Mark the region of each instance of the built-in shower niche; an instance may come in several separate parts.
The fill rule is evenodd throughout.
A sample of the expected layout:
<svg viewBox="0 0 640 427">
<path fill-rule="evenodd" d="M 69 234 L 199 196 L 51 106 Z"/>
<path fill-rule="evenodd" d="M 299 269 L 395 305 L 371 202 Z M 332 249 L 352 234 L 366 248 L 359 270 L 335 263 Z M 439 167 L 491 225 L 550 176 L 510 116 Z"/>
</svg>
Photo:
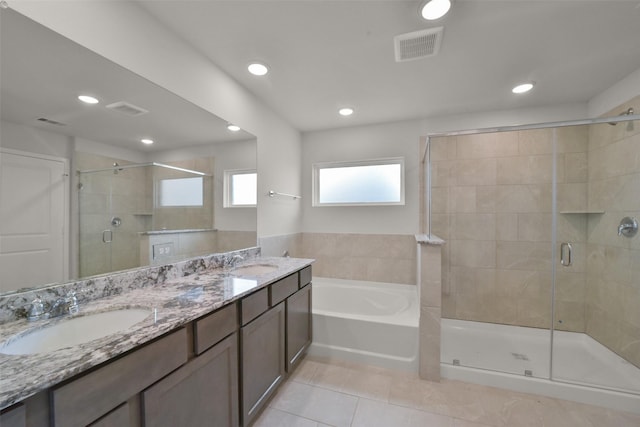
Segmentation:
<svg viewBox="0 0 640 427">
<path fill-rule="evenodd" d="M 78 168 L 79 245 L 78 268 L 79 278 L 148 265 L 161 264 L 207 253 L 217 252 L 214 224 L 213 173 L 214 159 L 210 157 L 168 164 L 150 163 L 137 164 L 117 159 L 83 153 L 76 153 Z"/>
</svg>

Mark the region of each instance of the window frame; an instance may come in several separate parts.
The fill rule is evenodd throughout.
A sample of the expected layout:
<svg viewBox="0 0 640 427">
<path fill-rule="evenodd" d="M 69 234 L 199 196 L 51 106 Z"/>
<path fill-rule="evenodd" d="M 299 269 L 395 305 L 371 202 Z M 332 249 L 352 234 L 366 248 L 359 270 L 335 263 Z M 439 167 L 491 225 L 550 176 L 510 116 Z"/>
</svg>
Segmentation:
<svg viewBox="0 0 640 427">
<path fill-rule="evenodd" d="M 312 207 L 319 207 L 360 206 L 400 206 L 405 205 L 405 162 L 404 157 L 394 157 L 390 158 L 371 159 L 352 161 L 341 161 L 321 162 L 313 163 L 312 168 Z M 322 203 L 319 201 L 320 193 L 320 170 L 323 169 L 353 167 L 385 165 L 396 165 L 400 165 L 400 200 L 396 202 L 351 202 L 329 203 Z"/>
<path fill-rule="evenodd" d="M 229 170 L 224 170 L 223 183 L 223 208 L 257 208 L 257 169 L 231 169 Z M 233 181 L 232 177 L 235 175 L 246 175 L 248 174 L 252 174 L 256 175 L 256 204 L 233 204 L 231 199 L 232 191 L 232 185 Z"/>
</svg>

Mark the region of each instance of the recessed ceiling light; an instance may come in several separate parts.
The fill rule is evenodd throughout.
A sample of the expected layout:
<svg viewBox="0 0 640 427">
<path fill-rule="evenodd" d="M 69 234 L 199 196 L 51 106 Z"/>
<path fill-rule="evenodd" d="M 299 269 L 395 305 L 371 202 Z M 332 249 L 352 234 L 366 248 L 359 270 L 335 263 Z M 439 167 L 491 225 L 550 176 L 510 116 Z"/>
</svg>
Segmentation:
<svg viewBox="0 0 640 427">
<path fill-rule="evenodd" d="M 228 124 L 227 127 L 228 130 L 234 132 L 240 131 L 241 128 L 239 126 L 232 124 Z"/>
<path fill-rule="evenodd" d="M 354 113 L 354 109 L 349 107 L 344 107 L 346 108 L 342 108 L 338 111 L 340 115 L 345 116 L 349 116 L 353 114 Z"/>
<path fill-rule="evenodd" d="M 95 104 L 99 103 L 99 100 L 97 98 L 87 95 L 81 95 L 77 98 L 81 101 L 88 104 Z"/>
<path fill-rule="evenodd" d="M 533 88 L 534 84 L 533 82 L 528 82 L 530 83 L 526 83 L 515 86 L 511 91 L 515 94 L 520 94 L 525 93 L 529 91 Z"/>
<path fill-rule="evenodd" d="M 144 138 L 146 139 L 141 139 L 141 141 L 143 144 L 150 145 L 154 143 L 155 142 L 151 139 Z"/>
<path fill-rule="evenodd" d="M 261 63 L 251 63 L 248 67 L 248 71 L 252 74 L 258 76 L 262 76 L 267 74 L 269 70 L 267 66 Z"/>
<path fill-rule="evenodd" d="M 420 14 L 424 19 L 429 20 L 436 20 L 444 16 L 449 10 L 451 6 L 451 0 L 429 0 L 420 7 Z"/>
</svg>

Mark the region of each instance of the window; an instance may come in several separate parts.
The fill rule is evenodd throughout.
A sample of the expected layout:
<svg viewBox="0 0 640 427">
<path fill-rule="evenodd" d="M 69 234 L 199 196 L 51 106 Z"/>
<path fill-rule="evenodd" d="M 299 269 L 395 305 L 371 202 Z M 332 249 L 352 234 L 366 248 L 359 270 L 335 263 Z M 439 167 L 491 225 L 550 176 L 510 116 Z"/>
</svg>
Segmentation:
<svg viewBox="0 0 640 427">
<path fill-rule="evenodd" d="M 227 170 L 224 174 L 224 207 L 255 207 L 257 204 L 257 174 L 255 170 Z"/>
<path fill-rule="evenodd" d="M 404 205 L 404 160 L 399 158 L 352 162 L 335 162 L 314 164 L 313 169 L 314 192 L 313 206 L 373 205 Z"/>
<path fill-rule="evenodd" d="M 158 206 L 163 207 L 199 207 L 203 206 L 203 197 L 204 193 L 203 186 L 203 177 L 195 177 L 191 178 L 163 179 L 159 180 L 159 191 Z"/>
</svg>

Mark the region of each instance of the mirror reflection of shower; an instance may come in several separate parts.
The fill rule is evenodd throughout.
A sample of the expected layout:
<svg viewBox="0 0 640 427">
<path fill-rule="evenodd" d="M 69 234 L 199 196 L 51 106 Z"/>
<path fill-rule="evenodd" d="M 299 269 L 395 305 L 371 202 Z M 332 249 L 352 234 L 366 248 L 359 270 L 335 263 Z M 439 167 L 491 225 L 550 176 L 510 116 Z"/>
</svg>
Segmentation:
<svg viewBox="0 0 640 427">
<path fill-rule="evenodd" d="M 142 266 L 170 262 L 175 259 L 217 252 L 214 226 L 213 157 L 190 160 L 171 164 L 153 163 L 131 163 L 80 152 L 80 164 L 99 167 L 78 171 L 79 241 L 80 245 L 78 268 L 79 278 Z"/>
</svg>

